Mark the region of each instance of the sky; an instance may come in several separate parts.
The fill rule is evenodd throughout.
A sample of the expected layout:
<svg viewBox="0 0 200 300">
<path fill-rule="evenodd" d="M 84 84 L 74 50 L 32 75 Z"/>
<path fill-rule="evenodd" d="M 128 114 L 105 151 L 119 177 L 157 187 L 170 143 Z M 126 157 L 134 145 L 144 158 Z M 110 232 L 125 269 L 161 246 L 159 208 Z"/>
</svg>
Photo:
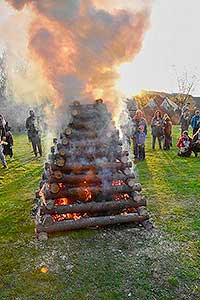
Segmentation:
<svg viewBox="0 0 200 300">
<path fill-rule="evenodd" d="M 138 92 L 141 90 L 154 90 L 172 92 L 178 92 L 176 72 L 180 77 L 184 72 L 188 72 L 189 81 L 193 75 L 200 79 L 200 40 L 199 36 L 200 20 L 199 16 L 200 8 L 200 0 L 155 0 L 152 8 L 151 25 L 148 32 L 146 34 L 142 49 L 134 61 L 120 67 L 121 74 L 121 78 L 118 85 L 121 89 L 130 95 Z M 200 84 L 197 84 L 192 95 L 200 95 Z"/>
<path fill-rule="evenodd" d="M 178 92 L 177 79 L 176 73 L 180 76 L 186 71 L 189 77 L 194 75 L 200 78 L 200 40 L 199 36 L 200 20 L 199 16 L 200 6 L 200 0 L 153 0 L 151 20 L 151 25 L 145 35 L 142 49 L 137 56 L 132 62 L 121 65 L 118 70 L 120 74 L 120 78 L 116 85 L 127 97 L 135 94 L 142 90 L 154 90 L 170 92 Z M 4 23 L 7 17 L 17 13 L 6 5 L 4 0 L 0 0 L 0 26 Z M 193 91 L 193 95 L 200 95 L 200 82 Z M 131 0 L 125 2 L 121 0 L 122 3 L 127 3 L 127 7 Z M 119 2 L 120 0 L 115 0 Z"/>
</svg>

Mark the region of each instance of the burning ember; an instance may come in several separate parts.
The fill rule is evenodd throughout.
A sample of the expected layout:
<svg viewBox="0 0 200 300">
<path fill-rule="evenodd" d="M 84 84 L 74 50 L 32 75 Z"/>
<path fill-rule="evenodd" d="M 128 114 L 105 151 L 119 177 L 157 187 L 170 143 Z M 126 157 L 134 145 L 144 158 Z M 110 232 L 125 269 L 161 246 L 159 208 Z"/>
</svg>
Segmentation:
<svg viewBox="0 0 200 300">
<path fill-rule="evenodd" d="M 54 205 L 57 206 L 63 205 L 67 205 L 71 203 L 70 199 L 66 198 L 58 198 L 60 199 L 56 199 Z"/>
<path fill-rule="evenodd" d="M 54 220 L 55 221 L 59 221 L 68 220 L 72 219 L 77 220 L 83 217 L 79 214 L 73 213 L 70 214 L 69 212 L 68 214 L 64 214 L 58 215 L 59 214 L 55 215 L 52 215 L 52 216 Z"/>
<path fill-rule="evenodd" d="M 115 180 L 113 181 L 112 182 L 112 186 L 118 186 L 123 185 L 126 183 L 122 180 Z"/>
</svg>

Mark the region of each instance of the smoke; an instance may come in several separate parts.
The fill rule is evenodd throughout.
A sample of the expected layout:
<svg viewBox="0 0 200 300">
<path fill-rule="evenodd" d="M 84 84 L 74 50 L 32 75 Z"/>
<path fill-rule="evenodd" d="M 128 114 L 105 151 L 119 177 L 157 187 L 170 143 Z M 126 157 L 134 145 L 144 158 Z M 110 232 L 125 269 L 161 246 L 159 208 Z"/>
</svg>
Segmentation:
<svg viewBox="0 0 200 300">
<path fill-rule="evenodd" d="M 74 100 L 87 99 L 89 100 L 94 98 L 103 97 L 111 103 L 113 108 L 118 104 L 114 101 L 116 97 L 115 83 L 119 76 L 116 70 L 119 65 L 125 62 L 132 61 L 139 52 L 142 46 L 144 35 L 149 26 L 150 13 L 151 9 L 149 5 L 150 1 L 130 1 L 121 1 L 77 0 L 60 0 L 56 1 L 50 0 L 7 0 L 15 9 L 26 11 L 27 8 L 32 13 L 29 29 L 28 44 L 29 54 L 31 58 L 42 71 L 40 73 L 49 85 L 46 90 L 52 88 L 51 93 L 53 101 L 55 106 L 60 107 L 65 106 L 67 102 Z"/>
</svg>

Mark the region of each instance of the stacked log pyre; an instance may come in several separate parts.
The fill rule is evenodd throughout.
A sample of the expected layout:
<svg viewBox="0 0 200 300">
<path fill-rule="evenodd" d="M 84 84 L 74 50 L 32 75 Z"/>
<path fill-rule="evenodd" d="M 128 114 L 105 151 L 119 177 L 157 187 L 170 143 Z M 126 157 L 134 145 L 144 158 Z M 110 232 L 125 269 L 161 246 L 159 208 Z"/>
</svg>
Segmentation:
<svg viewBox="0 0 200 300">
<path fill-rule="evenodd" d="M 111 224 L 126 223 L 133 223 L 148 226 L 148 221 L 149 217 L 145 208 L 146 204 L 146 200 L 141 194 L 141 185 L 135 182 L 135 177 L 132 171 L 128 156 L 128 152 L 122 150 L 122 144 L 119 137 L 119 132 L 116 128 L 111 116 L 102 100 L 100 99 L 93 104 L 86 104 L 82 105 L 78 102 L 74 102 L 69 108 L 71 120 L 61 134 L 59 139 L 54 139 L 54 145 L 49 156 L 49 162 L 45 164 L 45 168 L 42 179 L 40 183 L 40 190 L 36 192 L 37 206 L 35 210 L 36 232 L 39 238 L 50 233 L 90 227 L 97 227 Z"/>
</svg>

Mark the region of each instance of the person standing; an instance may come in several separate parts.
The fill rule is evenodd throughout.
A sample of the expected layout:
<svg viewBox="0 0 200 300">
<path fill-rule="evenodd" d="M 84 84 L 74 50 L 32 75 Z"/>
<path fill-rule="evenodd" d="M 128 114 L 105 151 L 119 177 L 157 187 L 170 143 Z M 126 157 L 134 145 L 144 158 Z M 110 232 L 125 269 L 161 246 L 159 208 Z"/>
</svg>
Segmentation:
<svg viewBox="0 0 200 300">
<path fill-rule="evenodd" d="M 134 158 L 137 159 L 138 157 L 138 147 L 136 141 L 135 143 L 136 135 L 139 131 L 139 127 L 141 126 L 143 127 L 143 131 L 147 136 L 147 122 L 143 115 L 142 111 L 141 110 L 137 110 L 135 114 L 132 119 L 132 137 L 134 148 Z"/>
<path fill-rule="evenodd" d="M 196 110 L 195 113 L 196 114 L 192 117 L 191 124 L 193 131 L 193 135 L 197 132 L 200 127 L 200 111 L 198 110 Z"/>
<path fill-rule="evenodd" d="M 6 122 L 3 116 L 4 115 L 0 115 L 0 136 L 2 139 L 4 135 L 5 137 L 5 130 Z"/>
<path fill-rule="evenodd" d="M 163 121 L 161 113 L 158 109 L 157 111 L 155 111 L 154 115 L 151 121 L 152 137 L 152 149 L 154 150 L 155 148 L 156 138 L 158 139 L 159 147 L 161 150 L 162 148 L 161 142 L 164 134 L 163 129 Z"/>
<path fill-rule="evenodd" d="M 170 118 L 169 115 L 165 114 L 163 118 L 163 122 L 164 136 L 164 142 L 163 149 L 166 150 L 170 150 L 170 147 L 172 143 L 172 123 Z"/>
<path fill-rule="evenodd" d="M 135 140 L 135 159 L 137 160 L 141 160 L 139 161 L 145 160 L 145 147 L 146 133 L 144 131 L 144 126 L 142 125 L 140 125 L 138 129 L 138 132 L 136 133 Z"/>
<path fill-rule="evenodd" d="M 186 111 L 181 115 L 180 120 L 179 122 L 181 126 L 181 135 L 184 131 L 188 131 L 188 130 L 190 123 L 190 112 L 188 111 Z"/>
<path fill-rule="evenodd" d="M 4 149 L 3 148 L 5 144 L 6 146 L 6 141 L 5 143 L 2 139 L 1 141 L 1 136 L 0 138 L 0 159 L 4 169 L 7 169 L 8 168 L 5 158 L 3 151 Z"/>
<path fill-rule="evenodd" d="M 10 130 L 11 130 L 11 126 L 10 128 L 7 124 L 7 130 L 4 138 L 5 138 L 6 145 L 5 143 L 4 147 L 3 152 L 5 156 L 8 155 L 9 155 L 10 159 L 11 162 L 13 159 L 13 138 L 12 134 Z"/>
<path fill-rule="evenodd" d="M 198 156 L 198 152 L 200 152 L 200 127 L 194 135 L 192 141 L 192 146 L 191 148 L 195 155 L 196 158 Z"/>
<path fill-rule="evenodd" d="M 41 137 L 41 132 L 38 126 L 34 111 L 32 110 L 30 110 L 29 115 L 30 115 L 26 120 L 26 126 L 28 137 L 28 138 L 32 144 L 33 151 L 35 155 L 36 158 L 37 156 L 39 151 L 40 158 L 42 155 Z"/>
</svg>

